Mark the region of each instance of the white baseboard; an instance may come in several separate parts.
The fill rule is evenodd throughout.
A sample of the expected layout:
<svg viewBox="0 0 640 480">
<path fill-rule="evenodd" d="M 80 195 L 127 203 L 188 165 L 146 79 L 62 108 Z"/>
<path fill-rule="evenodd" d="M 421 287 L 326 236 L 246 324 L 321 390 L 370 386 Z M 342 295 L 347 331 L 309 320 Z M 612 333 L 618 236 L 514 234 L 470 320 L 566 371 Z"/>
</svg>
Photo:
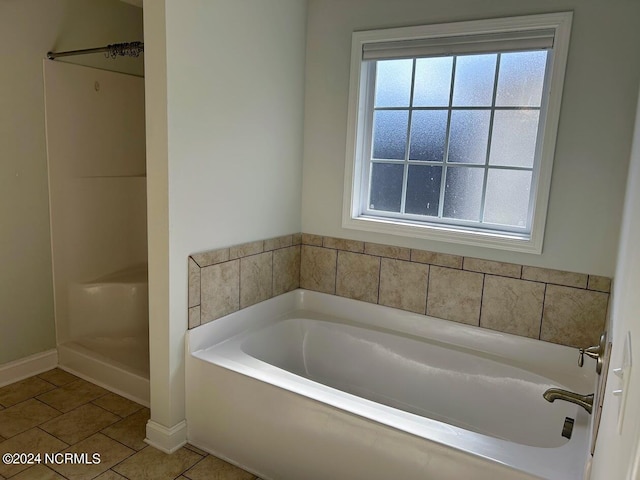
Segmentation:
<svg viewBox="0 0 640 480">
<path fill-rule="evenodd" d="M 156 422 L 149 420 L 146 426 L 146 437 L 144 441 L 148 444 L 166 453 L 171 454 L 183 446 L 187 443 L 187 425 L 185 420 L 170 428 L 168 428 Z"/>
<path fill-rule="evenodd" d="M 0 365 L 0 387 L 13 383 L 44 372 L 57 367 L 58 363 L 58 355 L 57 348 L 39 353 L 14 361 Z"/>
</svg>

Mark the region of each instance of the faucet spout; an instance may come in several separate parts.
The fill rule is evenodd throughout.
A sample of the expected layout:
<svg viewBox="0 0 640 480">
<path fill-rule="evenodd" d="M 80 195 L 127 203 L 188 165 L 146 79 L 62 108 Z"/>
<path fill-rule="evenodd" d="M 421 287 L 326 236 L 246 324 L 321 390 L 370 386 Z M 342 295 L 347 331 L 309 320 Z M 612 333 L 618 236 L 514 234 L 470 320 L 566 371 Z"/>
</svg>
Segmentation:
<svg viewBox="0 0 640 480">
<path fill-rule="evenodd" d="M 551 388 L 544 392 L 543 397 L 549 402 L 553 402 L 557 399 L 567 401 L 578 405 L 582 407 L 590 414 L 592 413 L 594 394 L 583 395 L 557 388 Z"/>
</svg>

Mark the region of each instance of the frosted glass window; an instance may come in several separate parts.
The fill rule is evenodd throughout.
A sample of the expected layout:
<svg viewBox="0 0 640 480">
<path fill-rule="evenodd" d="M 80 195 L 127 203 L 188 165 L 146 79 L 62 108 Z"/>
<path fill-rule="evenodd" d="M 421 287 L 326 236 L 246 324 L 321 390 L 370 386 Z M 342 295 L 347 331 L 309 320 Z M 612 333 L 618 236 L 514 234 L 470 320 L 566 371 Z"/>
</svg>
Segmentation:
<svg viewBox="0 0 640 480">
<path fill-rule="evenodd" d="M 413 112 L 411 124 L 410 149 L 409 160 L 433 161 L 443 161 L 445 148 L 448 113 L 446 110 L 424 110 Z"/>
<path fill-rule="evenodd" d="M 571 20 L 570 12 L 486 20 L 355 32 L 352 36 L 349 116 L 342 225 L 348 228 L 511 250 L 540 253 L 544 229 L 544 207 L 547 203 Z"/>
<path fill-rule="evenodd" d="M 417 107 L 423 106 L 430 107 L 435 107 L 448 106 L 450 99 L 451 81 L 453 61 L 453 57 L 436 57 L 416 59 L 415 80 L 413 105 Z"/>
<path fill-rule="evenodd" d="M 518 227 L 525 227 L 527 221 L 532 173 L 528 171 L 493 169 L 488 172 L 484 217 L 485 222 Z"/>
<path fill-rule="evenodd" d="M 399 212 L 401 207 L 404 167 L 402 164 L 395 164 L 376 163 L 372 164 L 370 202 L 369 209 L 394 212 Z"/>
<path fill-rule="evenodd" d="M 453 102 L 453 106 L 491 106 L 493 97 L 497 54 L 490 54 L 488 55 L 477 55 L 461 56 L 457 57 L 454 85 Z"/>
<path fill-rule="evenodd" d="M 432 216 L 437 216 L 438 214 L 441 183 L 442 167 L 436 166 L 410 165 L 408 172 L 405 213 Z"/>
<path fill-rule="evenodd" d="M 544 81 L 544 76 L 547 57 L 547 51 L 533 51 L 531 52 L 523 52 L 505 53 L 501 55 L 496 101 L 496 106 L 540 106 Z"/>
<path fill-rule="evenodd" d="M 410 58 L 405 60 L 397 60 L 381 61 L 377 62 L 376 92 L 375 95 L 375 107 L 405 107 L 409 105 L 411 89 L 413 61 Z"/>
<path fill-rule="evenodd" d="M 539 114 L 539 110 L 504 110 L 495 112 L 489 162 L 492 165 L 527 167 L 533 167 L 537 137 Z"/>
<path fill-rule="evenodd" d="M 448 167 L 446 175 L 446 179 L 444 201 L 444 216 L 455 219 L 464 220 L 478 221 L 480 217 L 484 174 L 484 169 L 480 168 L 458 167 Z"/>
<path fill-rule="evenodd" d="M 380 111 L 376 111 L 374 116 L 373 137 L 373 158 L 380 159 L 404 159 L 405 155 L 408 123 L 408 111 L 385 110 Z"/>
<path fill-rule="evenodd" d="M 487 146 L 489 133 L 490 111 L 486 110 L 457 110 L 452 112 L 449 145 L 448 161 L 452 162 L 484 164 L 486 160 Z"/>
</svg>

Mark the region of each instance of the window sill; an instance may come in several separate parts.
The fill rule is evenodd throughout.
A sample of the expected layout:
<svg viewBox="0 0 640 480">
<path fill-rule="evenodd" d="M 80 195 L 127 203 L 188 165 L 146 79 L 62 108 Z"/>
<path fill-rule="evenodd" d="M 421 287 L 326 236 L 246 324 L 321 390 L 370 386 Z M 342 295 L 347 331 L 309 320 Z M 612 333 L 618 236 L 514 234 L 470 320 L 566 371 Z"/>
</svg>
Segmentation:
<svg viewBox="0 0 640 480">
<path fill-rule="evenodd" d="M 424 239 L 443 242 L 492 248 L 503 250 L 535 254 L 542 254 L 542 235 L 534 232 L 530 235 L 507 234 L 456 228 L 449 226 L 442 226 L 411 223 L 377 217 L 367 217 L 363 216 L 356 218 L 345 216 L 342 223 L 343 228 L 400 236 Z"/>
</svg>

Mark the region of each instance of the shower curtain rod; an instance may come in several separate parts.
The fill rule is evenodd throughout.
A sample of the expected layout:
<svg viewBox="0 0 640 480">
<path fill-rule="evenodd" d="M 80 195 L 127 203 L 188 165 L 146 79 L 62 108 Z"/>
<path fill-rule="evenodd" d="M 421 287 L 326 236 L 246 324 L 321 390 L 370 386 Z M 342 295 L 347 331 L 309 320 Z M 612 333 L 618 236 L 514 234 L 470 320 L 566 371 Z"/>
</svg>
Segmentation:
<svg viewBox="0 0 640 480">
<path fill-rule="evenodd" d="M 120 43 L 112 44 L 102 47 L 86 49 L 61 52 L 47 52 L 47 58 L 52 60 L 58 57 L 77 55 L 89 54 L 103 52 L 107 52 L 106 56 L 114 59 L 118 56 L 138 57 L 144 50 L 144 46 L 143 42 L 131 42 L 129 43 Z"/>
</svg>

